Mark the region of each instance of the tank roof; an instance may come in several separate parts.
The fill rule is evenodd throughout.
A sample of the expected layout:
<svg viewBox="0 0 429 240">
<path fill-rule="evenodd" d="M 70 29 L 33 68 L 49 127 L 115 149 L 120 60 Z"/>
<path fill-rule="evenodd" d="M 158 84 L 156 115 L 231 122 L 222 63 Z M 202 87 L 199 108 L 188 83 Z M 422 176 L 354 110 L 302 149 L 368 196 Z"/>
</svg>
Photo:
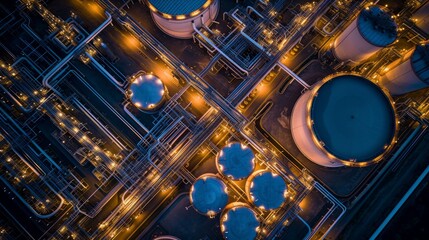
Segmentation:
<svg viewBox="0 0 429 240">
<path fill-rule="evenodd" d="M 254 161 L 254 154 L 252 150 L 248 147 L 238 142 L 233 142 L 222 148 L 217 157 L 216 160 L 217 167 L 220 172 L 226 176 L 234 180 L 238 180 L 243 179 L 249 176 L 252 172 L 255 166 Z"/>
<path fill-rule="evenodd" d="M 386 12 L 378 6 L 372 6 L 362 10 L 358 17 L 357 23 L 358 29 L 364 39 L 375 46 L 384 47 L 392 43 L 396 40 L 397 36 L 397 26 L 394 20 L 391 15 Z"/>
<path fill-rule="evenodd" d="M 429 42 L 428 44 L 420 45 L 416 46 L 416 48 L 413 53 L 411 58 L 411 62 L 413 70 L 419 78 L 420 80 L 429 85 Z"/>
<path fill-rule="evenodd" d="M 152 109 L 159 105 L 162 102 L 165 92 L 164 84 L 162 82 L 159 78 L 153 75 L 149 74 L 150 75 L 141 75 L 134 79 L 129 88 L 130 92 L 130 99 L 132 103 L 136 106 L 141 109 L 148 110 Z"/>
<path fill-rule="evenodd" d="M 187 15 L 199 9 L 204 6 L 205 3 L 211 0 L 148 0 L 151 5 L 156 8 L 159 12 L 172 15 Z"/>
<path fill-rule="evenodd" d="M 254 173 L 248 180 L 248 185 L 245 187 L 254 205 L 260 208 L 266 209 L 268 210 L 275 209 L 281 206 L 285 200 L 286 195 L 287 191 L 287 187 L 284 179 L 280 176 L 269 171 L 263 170 Z"/>
<path fill-rule="evenodd" d="M 240 206 L 235 206 L 227 210 L 224 214 L 221 219 L 221 223 L 222 227 L 221 227 L 224 238 L 230 240 L 252 240 L 256 238 L 257 234 L 257 229 L 260 223 L 257 219 L 254 211 L 248 207 L 244 205 L 238 205 Z"/>
<path fill-rule="evenodd" d="M 317 89 L 312 100 L 310 102 L 310 117 L 313 124 L 311 128 L 317 140 L 323 149 L 336 158 L 344 161 L 363 162 L 371 161 L 385 153 L 387 147 L 393 142 L 396 132 L 396 116 L 390 98 L 375 84 L 365 78 L 352 75 L 342 75 L 331 78 Z"/>
<path fill-rule="evenodd" d="M 190 197 L 194 208 L 200 213 L 209 215 L 213 215 L 221 211 L 226 205 L 228 200 L 228 196 L 226 190 L 226 186 L 221 179 L 212 174 L 206 174 L 201 176 L 196 180 L 192 186 L 190 193 Z"/>
</svg>

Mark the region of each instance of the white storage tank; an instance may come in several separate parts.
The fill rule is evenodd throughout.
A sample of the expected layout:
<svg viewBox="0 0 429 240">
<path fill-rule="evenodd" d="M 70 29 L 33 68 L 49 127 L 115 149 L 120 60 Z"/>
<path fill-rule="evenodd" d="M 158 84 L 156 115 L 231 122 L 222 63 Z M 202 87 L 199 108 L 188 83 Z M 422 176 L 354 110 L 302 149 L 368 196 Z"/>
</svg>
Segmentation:
<svg viewBox="0 0 429 240">
<path fill-rule="evenodd" d="M 381 49 L 393 43 L 397 37 L 397 26 L 393 18 L 385 11 L 378 6 L 371 6 L 362 10 L 357 17 L 336 39 L 333 44 L 333 52 L 336 57 L 337 58 L 342 61 L 347 61 L 349 60 L 355 63 L 358 63 L 370 57 Z"/>
<path fill-rule="evenodd" d="M 167 90 L 165 86 L 161 80 L 154 75 L 150 74 L 145 75 L 143 74 L 138 76 L 133 79 L 127 92 L 129 98 L 132 103 L 139 109 L 145 111 L 154 111 L 160 108 L 165 101 L 165 97 Z"/>
<path fill-rule="evenodd" d="M 405 54 L 403 58 L 399 59 L 385 68 L 386 73 L 381 76 L 381 81 L 384 86 L 389 90 L 392 95 L 398 95 L 421 89 L 429 86 L 429 44 L 417 45 L 413 50 L 412 50 Z"/>
<path fill-rule="evenodd" d="M 219 0 L 195 0 L 191 1 L 175 0 L 148 0 L 148 5 L 151 11 L 151 14 L 155 22 L 160 29 L 167 34 L 173 37 L 186 39 L 192 37 L 194 31 L 192 21 L 199 28 L 203 25 L 209 26 L 216 17 L 219 10 Z"/>
<path fill-rule="evenodd" d="M 291 130 L 294 141 L 301 152 L 310 160 L 319 165 L 327 167 L 353 166 L 362 167 L 380 161 L 390 150 L 396 141 L 397 125 L 396 115 L 391 98 L 377 85 L 363 77 L 352 75 L 337 75 L 326 78 L 315 85 L 312 90 L 308 91 L 299 98 L 293 109 L 291 120 Z"/>
<path fill-rule="evenodd" d="M 423 30 L 426 34 L 429 34 L 429 1 L 428 1 L 422 6 L 413 14 L 411 18 L 419 28 Z"/>
</svg>

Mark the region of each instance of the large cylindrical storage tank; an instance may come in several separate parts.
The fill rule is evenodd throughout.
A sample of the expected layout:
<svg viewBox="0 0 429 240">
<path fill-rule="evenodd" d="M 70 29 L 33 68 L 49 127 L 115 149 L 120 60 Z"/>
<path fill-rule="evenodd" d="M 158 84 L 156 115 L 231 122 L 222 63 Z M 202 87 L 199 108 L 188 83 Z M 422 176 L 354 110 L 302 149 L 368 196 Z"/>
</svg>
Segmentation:
<svg viewBox="0 0 429 240">
<path fill-rule="evenodd" d="M 190 195 L 191 202 L 195 210 L 200 213 L 208 216 L 212 217 L 221 211 L 226 205 L 228 201 L 227 187 L 222 180 L 213 174 L 204 174 L 197 178 L 193 184 L 191 188 Z"/>
<path fill-rule="evenodd" d="M 380 161 L 390 150 L 396 141 L 397 125 L 396 114 L 393 106 L 393 102 L 389 95 L 378 86 L 365 78 L 353 75 L 335 75 L 326 78 L 315 85 L 312 90 L 308 91 L 299 98 L 293 109 L 291 120 L 291 130 L 294 141 L 301 152 L 311 161 L 325 167 L 355 166 L 362 167 Z"/>
<path fill-rule="evenodd" d="M 423 30 L 426 34 L 429 34 L 429 1 L 422 6 L 413 14 L 411 18 L 419 28 Z"/>
<path fill-rule="evenodd" d="M 357 63 L 369 58 L 378 51 L 392 43 L 396 40 L 397 34 L 397 26 L 392 16 L 378 6 L 371 6 L 362 10 L 356 18 L 336 39 L 333 44 L 333 52 L 336 57 L 337 58 L 342 61 L 347 61 L 349 60 Z"/>
<path fill-rule="evenodd" d="M 246 194 L 250 202 L 251 202 L 257 207 L 266 210 L 271 210 L 279 208 L 285 201 L 287 194 L 287 186 L 285 180 L 279 175 L 274 173 L 267 170 L 260 170 L 255 172 L 247 179 L 245 187 Z"/>
<path fill-rule="evenodd" d="M 385 69 L 386 73 L 381 76 L 381 81 L 384 86 L 389 90 L 391 94 L 396 95 L 404 94 L 413 91 L 421 89 L 429 86 L 429 44 L 415 46 L 414 50 L 410 51 L 402 58 L 392 63 Z"/>
<path fill-rule="evenodd" d="M 239 142 L 233 142 L 223 147 L 216 157 L 216 166 L 219 172 L 225 176 L 232 180 L 241 180 L 246 178 L 253 172 L 255 165 L 254 159 L 255 157 L 253 151 L 247 146 Z"/>
<path fill-rule="evenodd" d="M 127 92 L 127 94 L 132 104 L 142 111 L 154 111 L 160 108 L 163 104 L 165 102 L 167 90 L 164 84 L 159 78 L 154 75 L 150 74 L 145 75 L 141 74 L 134 78 L 131 83 Z"/>
<path fill-rule="evenodd" d="M 227 205 L 221 216 L 220 221 L 221 231 L 223 235 L 224 239 L 231 240 L 252 240 L 256 238 L 259 230 L 260 223 L 257 218 L 255 211 L 250 208 L 247 204 L 239 202 L 235 202 Z"/>
<path fill-rule="evenodd" d="M 193 21 L 199 29 L 203 24 L 207 26 L 210 25 L 217 15 L 219 10 L 219 0 L 195 0 L 191 1 L 175 0 L 148 0 L 148 5 L 151 11 L 151 14 L 156 24 L 162 31 L 171 36 L 177 38 L 191 38 L 194 32 Z"/>
</svg>

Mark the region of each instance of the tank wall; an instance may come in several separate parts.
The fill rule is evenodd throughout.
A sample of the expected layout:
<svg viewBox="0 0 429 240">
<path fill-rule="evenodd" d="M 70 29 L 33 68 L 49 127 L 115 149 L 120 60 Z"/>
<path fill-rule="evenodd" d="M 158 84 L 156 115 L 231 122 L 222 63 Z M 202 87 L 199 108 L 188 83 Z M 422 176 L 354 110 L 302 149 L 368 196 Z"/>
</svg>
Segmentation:
<svg viewBox="0 0 429 240">
<path fill-rule="evenodd" d="M 417 20 L 416 25 L 421 29 L 427 34 L 429 34 L 429 2 L 426 3 L 426 4 L 422 6 L 419 10 L 414 13 L 411 18 Z"/>
<path fill-rule="evenodd" d="M 389 70 L 382 77 L 381 81 L 383 86 L 387 88 L 392 95 L 400 95 L 427 87 L 427 85 L 421 81 L 414 71 L 411 63 L 410 58 L 413 52 L 414 51 L 409 51 L 403 58 L 396 61 L 392 63 L 387 67 Z"/>
<path fill-rule="evenodd" d="M 313 162 L 319 165 L 327 167 L 340 167 L 344 165 L 338 161 L 330 159 L 322 150 L 320 150 L 314 142 L 312 134 L 307 124 L 307 105 L 311 98 L 311 91 L 309 91 L 300 97 L 295 105 L 292 113 L 291 122 L 291 130 L 294 141 L 300 151 L 309 159 Z"/>
<path fill-rule="evenodd" d="M 335 55 L 339 60 L 344 61 L 350 60 L 354 62 L 360 62 L 369 58 L 370 57 L 382 48 L 375 46 L 371 44 L 363 38 L 357 26 L 357 18 L 335 39 L 333 46 L 333 51 Z"/>
<path fill-rule="evenodd" d="M 216 17 L 219 10 L 219 4 L 218 0 L 216 0 L 206 9 L 201 13 L 196 16 L 192 17 L 188 17 L 182 20 L 172 19 L 168 19 L 163 17 L 155 12 L 151 12 L 153 18 L 158 27 L 164 32 L 169 35 L 176 38 L 184 38 L 182 39 L 192 38 L 192 34 L 194 33 L 193 26 L 192 22 L 194 21 L 196 26 L 199 28 L 201 27 L 203 22 L 207 26 L 211 24 Z"/>
</svg>

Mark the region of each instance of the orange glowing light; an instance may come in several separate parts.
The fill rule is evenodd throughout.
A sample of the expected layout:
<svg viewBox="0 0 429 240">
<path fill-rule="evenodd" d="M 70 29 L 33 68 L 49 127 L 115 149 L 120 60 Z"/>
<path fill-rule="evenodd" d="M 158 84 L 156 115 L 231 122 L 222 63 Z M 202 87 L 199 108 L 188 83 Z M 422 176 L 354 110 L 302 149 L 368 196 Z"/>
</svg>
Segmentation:
<svg viewBox="0 0 429 240">
<path fill-rule="evenodd" d="M 87 3 L 88 6 L 87 7 L 88 11 L 93 14 L 97 15 L 104 16 L 103 12 L 103 8 L 101 6 L 94 2 Z"/>
<path fill-rule="evenodd" d="M 140 49 L 140 45 L 141 45 L 140 41 L 134 36 L 129 34 L 130 35 L 124 35 L 123 44 L 124 42 L 124 48 L 128 49 L 129 50 L 136 50 Z"/>
</svg>

